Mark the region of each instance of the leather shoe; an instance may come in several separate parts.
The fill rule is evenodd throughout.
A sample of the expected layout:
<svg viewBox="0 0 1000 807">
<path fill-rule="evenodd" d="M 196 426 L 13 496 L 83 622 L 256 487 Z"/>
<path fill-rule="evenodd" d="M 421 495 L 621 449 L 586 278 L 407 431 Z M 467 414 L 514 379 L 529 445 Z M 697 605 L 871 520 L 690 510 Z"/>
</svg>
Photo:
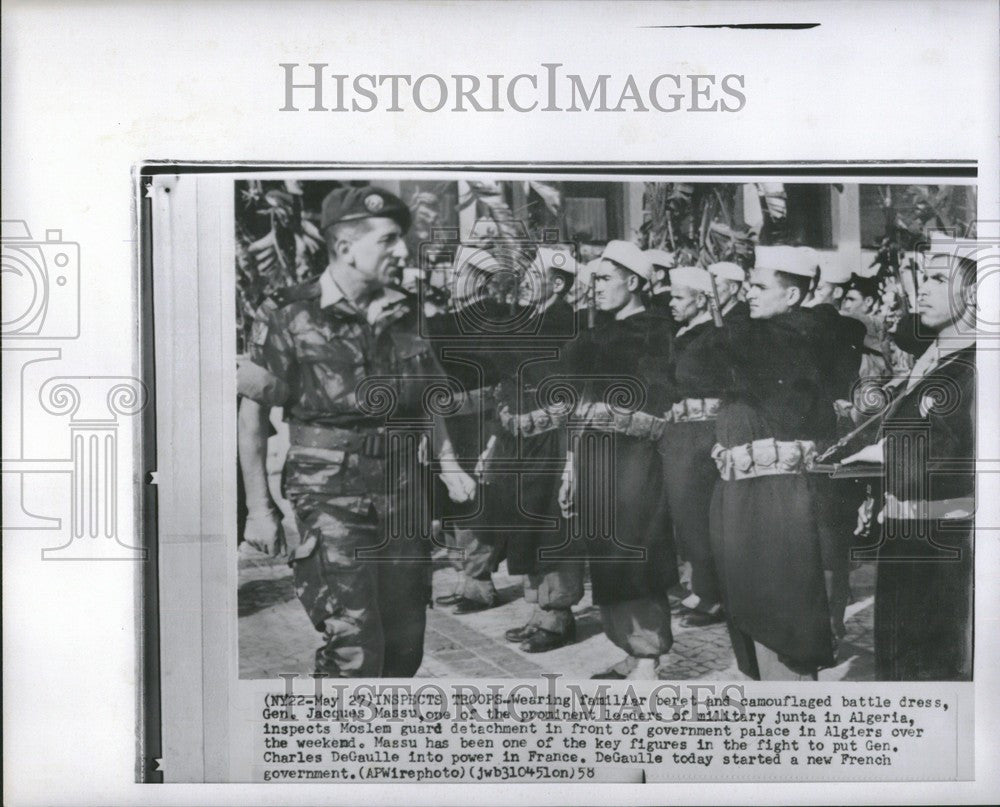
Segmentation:
<svg viewBox="0 0 1000 807">
<path fill-rule="evenodd" d="M 474 600 L 463 597 L 458 600 L 451 612 L 456 615 L 461 615 L 483 611 L 494 607 L 496 603 L 489 603 L 477 600 Z"/>
<path fill-rule="evenodd" d="M 436 604 L 444 606 L 453 605 L 457 603 L 462 599 L 462 595 L 453 592 L 452 594 L 440 596 L 434 599 Z"/>
<path fill-rule="evenodd" d="M 543 628 L 538 628 L 520 645 L 520 649 L 527 653 L 538 653 L 545 652 L 562 647 L 575 641 L 575 632 L 572 628 L 564 633 L 556 633 Z"/>
<path fill-rule="evenodd" d="M 712 613 L 708 613 L 700 611 L 690 611 L 682 618 L 681 625 L 684 627 L 704 627 L 723 622 L 725 620 L 725 616 L 721 608 Z"/>
<path fill-rule="evenodd" d="M 506 640 L 513 643 L 519 643 L 525 641 L 539 629 L 537 625 L 529 624 L 520 627 L 508 629 L 504 635 Z"/>
</svg>

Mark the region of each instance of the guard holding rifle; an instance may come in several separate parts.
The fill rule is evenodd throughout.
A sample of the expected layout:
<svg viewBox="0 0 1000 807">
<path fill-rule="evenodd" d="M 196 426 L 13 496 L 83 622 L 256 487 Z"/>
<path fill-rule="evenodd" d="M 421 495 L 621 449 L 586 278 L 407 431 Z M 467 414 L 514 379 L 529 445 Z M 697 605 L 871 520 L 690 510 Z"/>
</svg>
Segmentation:
<svg viewBox="0 0 1000 807">
<path fill-rule="evenodd" d="M 727 261 L 712 263 L 707 269 L 714 279 L 713 284 L 718 309 L 726 324 L 738 324 L 746 321 L 749 317 L 749 310 L 747 304 L 740 298 L 746 279 L 746 273 L 741 265 Z"/>
<path fill-rule="evenodd" d="M 713 495 L 710 522 L 713 545 L 735 654 L 742 672 L 764 680 L 815 679 L 818 669 L 833 664 L 833 643 L 820 539 L 816 524 L 816 499 L 813 482 L 805 470 L 812 456 L 835 439 L 836 419 L 827 379 L 827 365 L 836 348 L 816 316 L 801 307 L 816 272 L 790 247 L 758 247 L 747 296 L 751 319 L 738 338 L 719 340 L 733 377 L 716 422 L 717 443 L 712 452 L 721 476 Z"/>
<path fill-rule="evenodd" d="M 671 311 L 671 288 L 669 278 L 669 273 L 677 264 L 676 256 L 672 253 L 661 249 L 649 249 L 644 251 L 653 266 L 653 277 L 648 297 L 648 310 L 652 313 L 661 315 L 670 322 L 674 322 Z"/>
<path fill-rule="evenodd" d="M 878 426 L 878 441 L 844 458 L 834 470 L 850 473 L 862 463 L 884 470 L 885 503 L 879 518 L 881 533 L 878 547 L 874 626 L 876 674 L 878 680 L 972 680 L 973 549 L 975 501 L 976 311 L 977 262 L 973 257 L 977 245 L 932 237 L 917 295 L 919 324 L 934 336 L 909 373 L 887 389 L 894 399 L 873 419 Z M 872 432 L 869 422 L 844 439 L 821 459 L 831 462 Z"/>
<path fill-rule="evenodd" d="M 254 329 L 252 362 L 239 368 L 239 392 L 265 405 L 283 407 L 291 440 L 283 474 L 283 492 L 294 508 L 300 540 L 291 557 L 296 592 L 315 628 L 324 634 L 324 643 L 316 653 L 316 672 L 337 677 L 408 677 L 415 674 L 422 660 L 426 606 L 431 592 L 426 536 L 389 540 L 386 525 L 410 510 L 427 491 L 417 478 L 418 449 L 412 441 L 400 440 L 387 447 L 386 422 L 391 417 L 425 417 L 421 396 L 428 383 L 445 378 L 427 343 L 418 336 L 411 298 L 392 287 L 398 280 L 408 253 L 402 237 L 410 225 L 410 212 L 402 201 L 382 188 L 370 187 L 334 189 L 322 202 L 321 224 L 330 262 L 319 279 L 283 290 L 270 301 L 268 316 Z M 443 479 L 453 500 L 467 500 L 475 494 L 475 483 L 457 464 L 439 420 L 434 431 Z M 386 471 L 387 458 L 401 471 L 390 479 Z M 266 496 L 266 490 L 247 490 L 248 497 Z"/>
</svg>

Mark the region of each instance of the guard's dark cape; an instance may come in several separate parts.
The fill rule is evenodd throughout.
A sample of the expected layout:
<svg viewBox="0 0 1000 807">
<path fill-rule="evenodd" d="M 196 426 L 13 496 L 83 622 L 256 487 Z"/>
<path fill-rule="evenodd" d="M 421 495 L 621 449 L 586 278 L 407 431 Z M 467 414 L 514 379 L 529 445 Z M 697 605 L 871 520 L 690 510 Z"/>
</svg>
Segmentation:
<svg viewBox="0 0 1000 807">
<path fill-rule="evenodd" d="M 809 668 L 833 665 L 833 640 L 825 585 L 821 538 L 817 526 L 817 500 L 814 481 L 807 474 L 799 473 L 719 482 L 713 497 L 711 513 L 712 542 L 736 650 L 747 640 L 757 641 L 775 651 L 789 663 Z M 812 440 L 822 447 L 835 436 L 834 394 L 829 377 L 830 361 L 842 359 L 837 353 L 838 341 L 811 310 L 794 309 L 776 318 L 746 321 L 738 337 L 726 343 L 734 381 L 718 417 L 716 434 L 719 443 L 728 448 L 760 439 Z M 746 674 L 757 675 L 753 656 L 736 652 L 740 667 Z"/>
</svg>

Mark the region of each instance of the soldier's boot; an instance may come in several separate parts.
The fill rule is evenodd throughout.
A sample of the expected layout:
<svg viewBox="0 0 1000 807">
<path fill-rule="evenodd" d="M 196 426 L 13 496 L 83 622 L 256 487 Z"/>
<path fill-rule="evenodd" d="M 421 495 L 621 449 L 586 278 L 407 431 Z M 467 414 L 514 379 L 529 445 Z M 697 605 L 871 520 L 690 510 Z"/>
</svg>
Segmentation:
<svg viewBox="0 0 1000 807">
<path fill-rule="evenodd" d="M 688 611 L 685 615 L 681 623 L 683 627 L 706 627 L 715 624 L 719 624 L 725 621 L 725 614 L 720 603 L 716 603 L 710 607 L 705 608 L 703 603 L 700 603 L 700 607 L 696 609 Z"/>
<path fill-rule="evenodd" d="M 454 602 L 453 614 L 459 615 L 476 612 L 495 607 L 498 603 L 498 596 L 490 575 L 482 580 L 463 576 L 459 599 Z"/>
<path fill-rule="evenodd" d="M 542 619 L 542 613 L 539 604 L 539 586 L 542 579 L 536 574 L 527 574 L 523 578 L 524 601 L 531 605 L 531 611 L 527 622 L 522 626 L 509 629 L 504 633 L 507 641 L 520 644 L 528 639 L 539 630 L 539 624 Z"/>
<path fill-rule="evenodd" d="M 520 643 L 526 640 L 539 629 L 538 623 L 541 618 L 541 610 L 535 605 L 532 610 L 526 624 L 522 626 L 509 629 L 504 634 L 506 640 L 513 643 Z"/>
<path fill-rule="evenodd" d="M 378 606 L 383 637 L 384 659 L 381 676 L 389 678 L 409 678 L 416 674 L 422 662 L 427 609 L 430 599 L 432 566 L 427 563 L 383 563 L 378 565 Z"/>
<path fill-rule="evenodd" d="M 528 653 L 536 653 L 547 652 L 575 642 L 576 638 L 575 620 L 569 607 L 556 609 L 541 609 L 537 629 L 528 636 L 520 646 L 521 650 Z"/>
<path fill-rule="evenodd" d="M 315 672 L 328 677 L 343 678 L 377 677 L 382 674 L 384 654 L 383 638 L 378 618 L 373 609 L 356 610 L 352 608 L 325 620 L 323 624 L 324 644 L 315 652 Z"/>
</svg>

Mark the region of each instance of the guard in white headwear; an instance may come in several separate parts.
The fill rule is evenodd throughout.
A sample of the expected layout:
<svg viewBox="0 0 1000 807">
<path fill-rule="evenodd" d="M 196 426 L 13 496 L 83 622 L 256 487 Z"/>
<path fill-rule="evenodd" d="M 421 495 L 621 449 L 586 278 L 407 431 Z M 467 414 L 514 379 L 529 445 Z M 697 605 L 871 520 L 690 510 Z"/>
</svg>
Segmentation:
<svg viewBox="0 0 1000 807">
<path fill-rule="evenodd" d="M 746 303 L 740 300 L 740 294 L 743 289 L 746 279 L 746 273 L 742 266 L 733 262 L 725 261 L 713 263 L 708 266 L 708 271 L 715 279 L 715 290 L 718 295 L 720 312 L 725 320 L 730 323 L 745 321 L 749 316 Z"/>
<path fill-rule="evenodd" d="M 710 305 L 713 299 L 712 276 L 704 268 L 678 267 L 670 271 L 671 311 L 679 329 L 674 336 L 672 350 L 664 372 L 659 374 L 658 383 L 662 385 L 666 425 L 658 444 L 661 457 L 664 488 L 678 551 L 685 562 L 688 591 L 681 604 L 685 626 L 696 627 L 722 621 L 721 595 L 711 548 L 708 519 L 711 497 L 718 475 L 710 453 L 715 441 L 715 421 L 722 398 L 729 384 L 728 366 L 725 361 L 723 328 L 716 327 Z"/>
<path fill-rule="evenodd" d="M 851 267 L 840 252 L 815 250 L 808 247 L 798 247 L 797 252 L 803 264 L 804 271 L 812 270 L 815 276 L 813 289 L 804 305 L 819 321 L 819 326 L 830 338 L 831 351 L 824 362 L 838 418 L 838 436 L 854 428 L 851 417 L 852 401 L 859 387 L 859 378 L 865 339 L 865 327 L 857 318 L 840 315 L 840 307 L 851 278 Z M 857 512 L 866 495 L 866 488 L 854 479 L 815 479 L 817 525 L 821 539 L 828 597 L 834 634 L 839 640 L 847 633 L 843 618 L 850 597 L 849 580 L 849 554 L 857 521 Z"/>
<path fill-rule="evenodd" d="M 733 644 L 741 671 L 764 680 L 814 679 L 819 668 L 834 664 L 834 647 L 812 478 L 805 473 L 813 455 L 835 439 L 836 422 L 827 364 L 835 345 L 812 312 L 801 308 L 815 278 L 815 268 L 792 246 L 757 247 L 747 298 L 751 320 L 738 339 L 725 341 L 725 353 L 733 380 L 715 421 L 717 442 L 712 453 L 721 477 L 713 496 L 710 519 L 712 542 Z"/>
<path fill-rule="evenodd" d="M 626 241 L 610 241 L 593 276 L 596 304 L 606 316 L 569 350 L 566 373 L 581 397 L 569 424 L 569 449 L 559 503 L 568 519 L 569 537 L 565 553 L 583 553 L 589 560 L 594 603 L 599 606 L 606 635 L 629 655 L 598 678 L 654 678 L 657 667 L 672 645 L 668 591 L 678 580 L 677 563 L 658 486 L 649 482 L 660 478 L 660 460 L 656 445 L 664 427 L 663 410 L 651 394 L 650 359 L 669 354 L 670 330 L 663 318 L 646 311 L 642 296 L 652 279 L 652 262 L 638 247 Z"/>
</svg>

